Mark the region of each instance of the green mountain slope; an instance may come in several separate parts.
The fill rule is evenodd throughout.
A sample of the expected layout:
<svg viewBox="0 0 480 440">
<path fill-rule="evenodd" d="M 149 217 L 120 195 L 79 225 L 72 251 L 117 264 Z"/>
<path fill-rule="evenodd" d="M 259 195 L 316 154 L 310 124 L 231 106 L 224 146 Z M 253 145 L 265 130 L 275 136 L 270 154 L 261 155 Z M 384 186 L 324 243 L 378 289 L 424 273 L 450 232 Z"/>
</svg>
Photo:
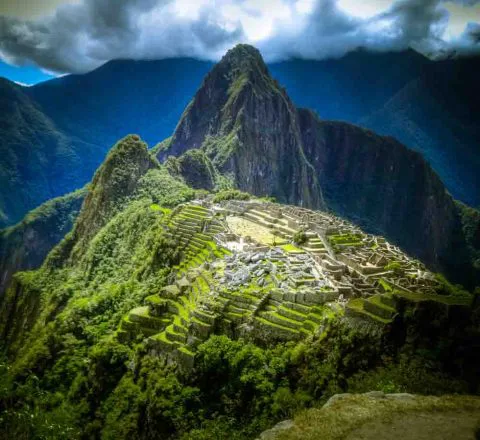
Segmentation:
<svg viewBox="0 0 480 440">
<path fill-rule="evenodd" d="M 387 387 L 422 393 L 432 387 L 438 392 L 463 392 L 478 385 L 478 364 L 472 359 L 478 335 L 477 311 L 471 307 L 473 296 L 427 274 L 424 267 L 378 237 L 369 236 L 343 220 L 327 214 L 258 200 L 232 191 L 215 195 L 192 189 L 149 156 L 146 146 L 137 136 L 129 136 L 116 144 L 94 177 L 72 232 L 52 251 L 39 271 L 16 273 L 0 310 L 0 339 L 8 359 L 0 363 L 0 430 L 8 437 L 138 439 L 167 438 L 252 438 L 275 422 L 362 381 L 366 371 L 375 379 L 379 369 L 388 367 Z M 392 266 L 380 258 L 374 267 L 381 272 L 363 273 L 348 258 L 362 250 L 368 256 L 383 251 L 396 260 Z M 351 300 L 346 306 L 340 292 Z"/>
<path fill-rule="evenodd" d="M 167 150 L 160 151 L 158 156 L 162 161 L 169 155 L 178 156 L 191 148 L 202 148 L 221 173 L 231 176 L 241 190 L 258 195 L 274 196 L 280 201 L 314 207 L 324 206 L 320 187 L 312 168 L 305 157 L 297 122 L 296 109 L 284 90 L 271 78 L 258 50 L 249 45 L 238 45 L 227 53 L 208 75 L 181 118 Z"/>
<path fill-rule="evenodd" d="M 438 173 L 449 190 L 458 199 L 467 201 L 474 206 L 478 206 L 478 194 L 477 171 L 480 167 L 478 118 L 479 110 L 478 101 L 470 98 L 479 94 L 480 90 L 475 73 L 480 66 L 480 60 L 476 58 L 467 58 L 460 60 L 443 62 L 438 65 L 434 65 L 417 78 L 411 81 L 376 111 L 362 119 L 360 123 L 380 133 L 394 136 L 403 143 L 420 152 Z"/>
<path fill-rule="evenodd" d="M 0 227 L 16 223 L 29 211 L 49 199 L 69 192 L 84 185 L 80 176 L 83 165 L 88 167 L 96 147 L 80 142 L 74 141 L 59 130 L 53 121 L 44 114 L 35 102 L 26 95 L 20 86 L 0 78 L 0 107 L 2 111 L 0 115 L 0 157 L 2 158 L 0 166 Z"/>
<path fill-rule="evenodd" d="M 74 193 L 48 201 L 36 209 L 32 211 L 18 224 L 0 231 L 0 301 L 11 280 L 14 273 L 21 270 L 31 270 L 40 267 L 50 250 L 59 243 L 72 227 L 84 198 L 85 190 L 80 190 Z"/>
</svg>

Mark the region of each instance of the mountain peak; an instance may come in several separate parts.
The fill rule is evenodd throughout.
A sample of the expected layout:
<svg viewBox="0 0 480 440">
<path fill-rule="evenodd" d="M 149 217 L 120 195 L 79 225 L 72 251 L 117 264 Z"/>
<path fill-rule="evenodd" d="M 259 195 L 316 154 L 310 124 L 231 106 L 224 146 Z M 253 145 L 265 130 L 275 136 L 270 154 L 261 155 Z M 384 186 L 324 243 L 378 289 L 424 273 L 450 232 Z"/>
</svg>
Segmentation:
<svg viewBox="0 0 480 440">
<path fill-rule="evenodd" d="M 243 71 L 252 69 L 253 68 L 259 68 L 262 72 L 267 73 L 267 68 L 259 50 L 253 46 L 246 44 L 239 44 L 226 52 L 218 64 L 217 67 L 225 67 L 232 70 L 239 69 Z"/>
<path fill-rule="evenodd" d="M 179 157 L 190 149 L 201 149 L 219 172 L 232 178 L 239 189 L 260 196 L 271 195 L 283 202 L 292 203 L 297 199 L 302 206 L 322 207 L 323 201 L 320 188 L 311 168 L 305 158 L 299 133 L 296 109 L 286 93 L 270 75 L 259 51 L 252 46 L 241 44 L 228 51 L 222 59 L 207 76 L 193 99 L 187 107 L 173 135 L 168 149 L 159 151 L 157 158 L 162 162 L 170 155 Z"/>
<path fill-rule="evenodd" d="M 73 230 L 72 241 L 69 245 L 74 246 L 71 255 L 73 259 L 82 255 L 90 240 L 113 216 L 135 192 L 140 178 L 151 169 L 155 168 L 159 165 L 150 157 L 147 146 L 138 135 L 128 135 L 113 146 L 102 165 L 98 169 L 93 178 L 77 221 Z"/>
</svg>

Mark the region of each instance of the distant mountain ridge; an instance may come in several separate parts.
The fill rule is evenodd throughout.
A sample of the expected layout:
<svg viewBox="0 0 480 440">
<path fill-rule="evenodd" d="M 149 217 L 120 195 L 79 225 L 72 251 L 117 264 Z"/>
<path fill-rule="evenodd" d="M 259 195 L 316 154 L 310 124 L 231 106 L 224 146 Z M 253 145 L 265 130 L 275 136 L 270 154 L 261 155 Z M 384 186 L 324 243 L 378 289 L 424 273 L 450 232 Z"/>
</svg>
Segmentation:
<svg viewBox="0 0 480 440">
<path fill-rule="evenodd" d="M 20 193 L 20 202 L 15 205 L 8 201 L 10 190 L 2 190 L 0 197 L 0 227 L 13 224 L 21 219 L 25 213 L 49 199 L 81 187 L 89 180 L 110 147 L 120 138 L 130 133 L 138 133 L 151 146 L 171 135 L 185 107 L 212 66 L 209 62 L 180 58 L 160 61 L 112 61 L 87 74 L 65 76 L 30 87 L 22 87 L 4 79 L 0 88 L 0 119 L 2 160 L 0 170 L 3 188 L 10 188 L 10 182 L 18 182 L 17 189 Z M 413 50 L 396 53 L 378 54 L 359 51 L 351 53 L 340 59 L 323 61 L 295 60 L 271 64 L 269 69 L 280 85 L 285 86 L 295 105 L 314 109 L 324 119 L 336 119 L 363 125 L 380 133 L 397 137 L 401 142 L 422 153 L 432 165 L 453 196 L 472 206 L 480 206 L 480 188 L 475 182 L 479 158 L 478 136 L 480 123 L 475 98 L 479 86 L 475 79 L 479 58 L 433 62 Z M 32 108 L 44 127 L 50 125 L 49 134 L 37 124 L 29 123 L 29 128 L 20 128 L 25 119 L 12 124 L 17 110 L 28 113 Z M 18 148 L 14 144 L 29 150 L 18 158 Z M 25 167 L 34 167 L 38 171 L 25 173 Z M 438 86 L 427 78 L 437 78 Z M 14 90 L 17 98 L 13 99 L 9 91 Z M 26 162 L 22 157 L 37 157 Z"/>
</svg>

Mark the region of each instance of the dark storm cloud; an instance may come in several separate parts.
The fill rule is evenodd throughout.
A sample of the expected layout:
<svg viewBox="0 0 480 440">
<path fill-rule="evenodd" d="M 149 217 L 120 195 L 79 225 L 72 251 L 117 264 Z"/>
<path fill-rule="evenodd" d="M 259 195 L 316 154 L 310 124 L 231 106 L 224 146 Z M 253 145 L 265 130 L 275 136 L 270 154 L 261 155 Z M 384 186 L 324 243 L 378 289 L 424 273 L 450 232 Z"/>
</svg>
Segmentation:
<svg viewBox="0 0 480 440">
<path fill-rule="evenodd" d="M 399 0 L 393 4 L 391 8 L 369 19 L 363 19 L 350 16 L 337 7 L 335 0 L 319 0 L 304 29 L 300 34 L 286 32 L 282 29 L 278 29 L 276 34 L 260 45 L 264 51 L 273 50 L 274 56 L 280 58 L 297 57 L 314 58 L 337 57 L 360 47 L 378 51 L 402 50 L 414 46 L 427 50 L 437 42 L 448 22 L 448 11 L 442 8 L 440 0 Z"/>
<path fill-rule="evenodd" d="M 228 30 L 215 21 L 212 8 L 205 8 L 197 19 L 183 19 L 175 16 L 172 10 L 174 1 L 150 0 L 85 0 L 78 4 L 66 4 L 57 9 L 54 15 L 34 21 L 23 20 L 12 17 L 0 17 L 0 54 L 9 61 L 18 64 L 32 61 L 43 68 L 58 72 L 81 72 L 89 70 L 112 58 L 132 58 L 176 56 L 200 56 L 207 57 L 211 51 L 218 50 L 222 44 L 229 45 L 242 38 L 241 26 Z M 149 23 L 149 14 L 153 14 L 156 19 L 155 23 Z"/>
<path fill-rule="evenodd" d="M 226 0 L 214 2 L 186 3 L 187 8 L 179 12 L 175 0 L 84 0 L 79 3 L 62 5 L 52 15 L 32 21 L 11 17 L 0 17 L 0 57 L 16 64 L 32 62 L 48 70 L 59 72 L 85 72 L 113 58 L 149 59 L 183 56 L 216 59 L 229 47 L 238 42 L 251 42 L 242 26 L 241 15 L 261 20 L 263 12 L 269 18 L 268 8 L 259 12 L 255 2 L 247 0 Z M 462 34 L 451 41 L 443 41 L 442 36 L 448 23 L 449 13 L 443 5 L 454 3 L 465 6 L 466 11 L 480 0 L 458 0 L 451 2 L 440 0 L 398 0 L 388 9 L 369 18 L 360 18 L 349 14 L 337 6 L 336 0 L 315 0 L 309 13 L 299 12 L 297 0 L 283 0 L 291 9 L 291 16 L 276 19 L 268 36 L 252 43 L 258 45 L 268 61 L 288 58 L 293 56 L 316 59 L 340 56 L 359 47 L 380 51 L 401 50 L 412 46 L 422 51 L 432 53 L 455 49 L 461 53 L 480 52 L 479 23 L 470 23 Z M 238 17 L 227 14 L 222 7 L 228 4 L 242 8 Z"/>
</svg>

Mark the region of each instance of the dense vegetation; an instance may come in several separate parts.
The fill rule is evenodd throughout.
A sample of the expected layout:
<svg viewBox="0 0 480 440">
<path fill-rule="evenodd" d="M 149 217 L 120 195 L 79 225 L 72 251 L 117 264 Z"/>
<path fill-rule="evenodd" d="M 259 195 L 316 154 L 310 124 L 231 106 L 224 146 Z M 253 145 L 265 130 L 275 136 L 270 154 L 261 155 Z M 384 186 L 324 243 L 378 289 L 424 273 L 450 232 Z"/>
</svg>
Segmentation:
<svg viewBox="0 0 480 440">
<path fill-rule="evenodd" d="M 442 362 L 449 348 L 445 341 L 399 344 L 377 329 L 341 319 L 327 331 L 304 342 L 259 346 L 248 340 L 233 340 L 223 335 L 214 335 L 199 346 L 194 369 L 189 371 L 178 369 L 175 364 L 149 352 L 141 338 L 123 343 L 117 339 L 116 332 L 123 317 L 146 297 L 160 291 L 168 282 L 174 266 L 182 258 L 175 240 L 165 236 L 164 229 L 171 208 L 206 192 L 193 190 L 149 157 L 145 144 L 133 135 L 119 142 L 94 178 L 73 231 L 52 252 L 38 271 L 17 273 L 0 312 L 0 334 L 4 345 L 4 357 L 0 362 L 0 430 L 5 438 L 58 439 L 94 438 L 113 439 L 181 438 L 185 439 L 246 439 L 306 407 L 319 405 L 334 393 L 370 389 L 432 393 L 472 391 L 474 380 L 467 381 L 451 376 L 455 373 Z M 243 192 L 226 191 L 216 194 L 218 199 L 246 198 Z"/>
<path fill-rule="evenodd" d="M 38 268 L 52 248 L 62 240 L 66 233 L 70 231 L 80 209 L 86 190 L 79 190 L 68 195 L 50 200 L 29 213 L 21 222 L 13 226 L 0 230 L 0 302 L 13 274 L 17 271 Z"/>
<path fill-rule="evenodd" d="M 70 192 L 83 186 L 91 177 L 91 170 L 88 177 L 80 178 L 83 166 L 89 167 L 89 156 L 94 148 L 79 141 L 73 141 L 63 134 L 51 119 L 46 116 L 38 105 L 25 94 L 22 88 L 0 77 L 0 224 L 0 228 L 19 222 L 25 214 L 47 200 Z"/>
</svg>

